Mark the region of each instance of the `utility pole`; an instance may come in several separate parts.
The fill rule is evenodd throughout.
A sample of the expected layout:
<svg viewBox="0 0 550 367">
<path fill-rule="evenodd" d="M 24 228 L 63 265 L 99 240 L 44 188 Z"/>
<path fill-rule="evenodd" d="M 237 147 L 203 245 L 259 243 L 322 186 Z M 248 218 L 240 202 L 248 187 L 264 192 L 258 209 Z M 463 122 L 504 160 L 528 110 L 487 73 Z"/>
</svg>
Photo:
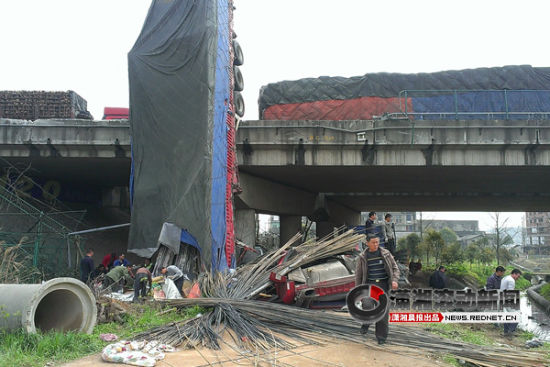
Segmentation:
<svg viewBox="0 0 550 367">
<path fill-rule="evenodd" d="M 423 225 L 422 212 L 420 212 L 420 237 L 422 241 L 423 239 Z"/>
</svg>

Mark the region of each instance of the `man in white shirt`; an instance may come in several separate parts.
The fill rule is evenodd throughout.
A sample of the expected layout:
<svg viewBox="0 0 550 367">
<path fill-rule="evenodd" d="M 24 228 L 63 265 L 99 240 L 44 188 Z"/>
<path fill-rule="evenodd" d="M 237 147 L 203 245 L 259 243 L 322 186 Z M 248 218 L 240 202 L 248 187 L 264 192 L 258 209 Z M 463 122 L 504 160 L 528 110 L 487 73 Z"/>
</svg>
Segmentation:
<svg viewBox="0 0 550 367">
<path fill-rule="evenodd" d="M 515 283 L 517 279 L 521 276 L 521 271 L 517 269 L 513 269 L 510 275 L 503 278 L 501 282 L 500 290 L 515 290 Z M 513 334 L 518 324 L 516 323 L 504 323 L 504 334 L 509 335 Z"/>
<path fill-rule="evenodd" d="M 173 280 L 181 295 L 183 296 L 183 292 L 182 288 L 184 281 L 185 280 L 189 280 L 189 277 L 184 273 L 177 267 L 175 265 L 171 265 L 167 267 L 163 267 L 160 272 L 167 277 Z"/>
</svg>

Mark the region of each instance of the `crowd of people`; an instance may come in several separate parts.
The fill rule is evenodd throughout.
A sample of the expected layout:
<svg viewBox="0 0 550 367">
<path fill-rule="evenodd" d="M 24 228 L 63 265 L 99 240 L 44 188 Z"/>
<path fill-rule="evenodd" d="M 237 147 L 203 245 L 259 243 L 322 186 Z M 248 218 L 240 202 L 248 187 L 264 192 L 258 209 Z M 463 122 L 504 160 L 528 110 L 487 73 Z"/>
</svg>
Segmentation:
<svg viewBox="0 0 550 367">
<path fill-rule="evenodd" d="M 368 217 L 365 224 L 365 234 L 368 235 L 370 234 L 378 237 L 380 242 L 384 243 L 384 248 L 389 251 L 394 257 L 396 253 L 396 244 L 395 225 L 392 221 L 393 216 L 389 213 L 385 213 L 383 224 L 377 224 L 377 213 L 373 211 L 368 213 Z"/>
<path fill-rule="evenodd" d="M 385 214 L 383 224 L 376 224 L 377 217 L 376 212 L 369 212 L 365 225 L 367 247 L 358 258 L 355 276 L 356 280 L 356 285 L 371 284 L 378 286 L 386 292 L 390 289 L 398 289 L 399 269 L 394 258 L 396 250 L 395 227 L 390 213 Z M 515 283 L 521 275 L 521 270 L 513 269 L 509 275 L 505 276 L 505 268 L 499 265 L 495 271 L 487 280 L 485 289 L 508 290 L 515 290 Z M 445 266 L 441 265 L 429 277 L 429 286 L 434 289 L 446 289 L 449 285 Z M 384 344 L 388 335 L 389 312 L 379 321 L 375 325 L 375 334 L 379 344 Z M 412 276 L 422 269 L 422 262 L 418 259 L 409 263 L 409 271 Z M 517 323 L 504 323 L 504 335 L 512 335 L 517 327 Z M 360 330 L 362 334 L 366 334 L 370 324 L 363 324 Z M 381 241 L 384 241 L 384 247 L 380 246 Z"/>
<path fill-rule="evenodd" d="M 154 265 L 150 258 L 145 258 L 142 264 L 132 266 L 123 253 L 117 256 L 115 252 L 110 253 L 104 256 L 102 262 L 95 268 L 93 258 L 94 253 L 93 249 L 88 249 L 85 254 L 80 263 L 80 280 L 85 283 L 93 281 L 97 279 L 101 276 L 101 286 L 103 290 L 107 290 L 113 292 L 119 292 L 126 286 L 133 286 L 134 294 L 134 302 L 138 302 L 140 298 L 144 298 L 152 286 L 152 273 L 154 269 Z M 183 297 L 183 284 L 185 280 L 190 280 L 190 276 L 174 265 L 171 265 L 160 269 L 160 273 L 173 281 L 179 292 Z"/>
<path fill-rule="evenodd" d="M 394 258 L 396 249 L 396 243 L 395 229 L 391 214 L 387 213 L 384 217 L 384 225 L 376 225 L 376 212 L 370 212 L 365 224 L 366 248 L 358 257 L 355 273 L 355 286 L 366 284 L 376 285 L 386 292 L 397 289 L 400 272 L 398 265 Z M 143 265 L 131 267 L 124 254 L 117 256 L 114 252 L 104 256 L 102 261 L 96 269 L 92 258 L 94 254 L 93 250 L 89 249 L 80 264 L 81 280 L 87 282 L 103 275 L 104 277 L 102 285 L 104 289 L 109 288 L 113 291 L 119 291 L 125 285 L 133 284 L 134 296 L 134 301 L 138 301 L 140 297 L 145 297 L 152 284 L 152 273 L 154 266 L 150 259 L 145 259 Z M 505 268 L 499 265 L 487 280 L 485 288 L 489 290 L 493 289 L 502 290 L 515 289 L 515 282 L 521 275 L 521 271 L 514 269 L 508 276 L 504 277 Z M 190 280 L 190 276 L 174 265 L 161 268 L 160 273 L 173 281 L 182 296 L 184 280 Z M 445 266 L 441 265 L 429 278 L 429 286 L 435 289 L 444 289 L 448 287 L 448 281 Z M 389 309 L 381 320 L 375 323 L 375 335 L 379 344 L 384 344 L 388 336 L 389 314 Z M 422 269 L 421 261 L 409 262 L 409 270 L 412 275 Z M 517 323 L 505 323 L 504 328 L 504 335 L 511 335 L 516 329 Z M 369 328 L 369 324 L 363 324 L 360 329 L 361 334 L 366 334 Z M 382 238 L 385 246 L 379 246 Z"/>
</svg>

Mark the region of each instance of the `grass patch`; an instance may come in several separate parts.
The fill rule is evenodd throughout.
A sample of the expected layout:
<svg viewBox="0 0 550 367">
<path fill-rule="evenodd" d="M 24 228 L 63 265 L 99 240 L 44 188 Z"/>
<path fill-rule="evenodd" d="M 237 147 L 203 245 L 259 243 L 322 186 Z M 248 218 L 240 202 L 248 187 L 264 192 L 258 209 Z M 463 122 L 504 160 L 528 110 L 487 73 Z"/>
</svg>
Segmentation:
<svg viewBox="0 0 550 367">
<path fill-rule="evenodd" d="M 457 358 L 451 355 L 446 355 L 443 357 L 443 361 L 448 364 L 452 366 L 458 367 L 462 367 Z"/>
<path fill-rule="evenodd" d="M 486 285 L 487 278 L 493 274 L 496 267 L 496 263 L 488 266 L 476 263 L 471 264 L 467 262 L 461 262 L 463 263 L 458 263 L 447 265 L 446 268 L 448 276 L 452 276 L 458 278 L 467 278 L 474 279 L 480 289 Z M 524 272 L 521 277 L 517 280 L 515 289 L 524 290 L 532 286 L 529 280 L 532 274 Z M 506 269 L 505 275 L 509 275 L 514 268 L 513 266 L 507 266 Z M 428 268 L 424 270 L 432 272 L 435 271 L 435 268 L 428 267 Z M 550 294 L 550 287 L 549 292 Z"/>
<path fill-rule="evenodd" d="M 450 339 L 469 343 L 479 345 L 491 345 L 495 342 L 488 337 L 483 330 L 478 330 L 472 329 L 470 325 L 450 324 L 432 324 L 426 329 L 434 333 Z"/>
<path fill-rule="evenodd" d="M 193 317 L 204 310 L 198 307 L 187 308 L 180 313 L 170 312 L 162 315 L 158 315 L 161 309 L 153 306 L 144 306 L 142 307 L 134 307 L 131 312 L 127 313 L 124 318 L 124 324 L 110 323 L 98 325 L 94 329 L 91 335 L 71 332 L 65 333 L 53 332 L 34 334 L 27 334 L 22 331 L 12 332 L 0 332 L 0 367 L 42 367 L 49 362 L 65 362 L 100 352 L 108 343 L 98 338 L 101 333 L 115 333 L 120 339 L 129 338 L 138 333 L 160 325 Z"/>
<path fill-rule="evenodd" d="M 550 283 L 548 283 L 541 287 L 539 293 L 546 299 L 550 301 Z"/>
</svg>

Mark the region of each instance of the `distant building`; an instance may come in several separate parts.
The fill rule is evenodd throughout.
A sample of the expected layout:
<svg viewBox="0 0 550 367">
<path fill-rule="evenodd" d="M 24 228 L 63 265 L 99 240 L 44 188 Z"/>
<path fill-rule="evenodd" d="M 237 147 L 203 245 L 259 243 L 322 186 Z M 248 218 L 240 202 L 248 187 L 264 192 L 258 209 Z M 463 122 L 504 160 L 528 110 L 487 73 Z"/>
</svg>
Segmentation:
<svg viewBox="0 0 550 367">
<path fill-rule="evenodd" d="M 269 216 L 267 220 L 267 232 L 278 234 L 279 234 L 280 230 L 280 220 L 278 216 L 270 215 Z"/>
<path fill-rule="evenodd" d="M 473 234 L 460 237 L 456 240 L 460 243 L 462 247 L 465 247 L 472 243 L 474 243 L 482 239 L 487 234 L 483 233 L 478 233 L 480 234 Z"/>
<path fill-rule="evenodd" d="M 423 230 L 424 232 L 430 229 L 440 231 L 444 228 L 448 228 L 455 232 L 458 237 L 472 236 L 473 235 L 483 234 L 485 232 L 479 231 L 479 224 L 478 220 L 441 220 L 431 219 L 427 220 L 425 219 L 422 223 Z"/>
<path fill-rule="evenodd" d="M 546 247 L 550 245 L 550 212 L 527 212 L 525 217 L 526 221 L 525 226 L 525 247 L 533 249 L 538 248 Z"/>
</svg>

